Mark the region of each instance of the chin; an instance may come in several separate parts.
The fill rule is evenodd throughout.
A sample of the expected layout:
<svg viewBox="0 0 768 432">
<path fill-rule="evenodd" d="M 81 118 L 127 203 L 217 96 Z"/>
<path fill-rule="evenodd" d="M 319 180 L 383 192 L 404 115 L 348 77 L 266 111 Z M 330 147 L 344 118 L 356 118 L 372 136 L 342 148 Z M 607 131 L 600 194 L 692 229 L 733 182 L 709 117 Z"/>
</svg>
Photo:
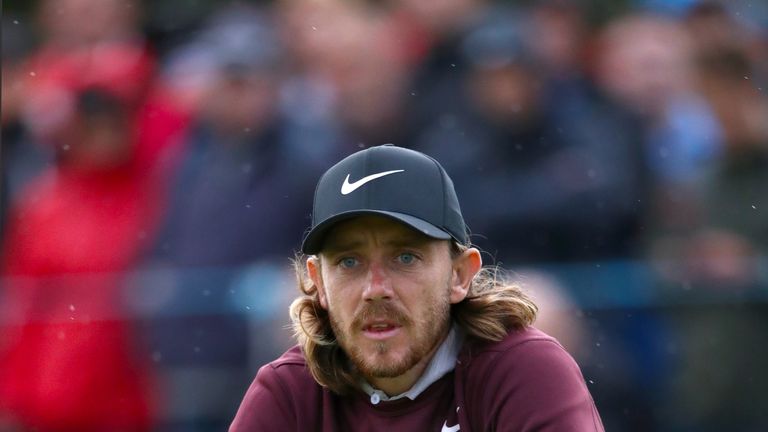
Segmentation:
<svg viewBox="0 0 768 432">
<path fill-rule="evenodd" d="M 358 368 L 364 375 L 379 378 L 391 378 L 399 376 L 405 373 L 413 367 L 420 360 L 413 351 L 404 352 L 394 352 L 391 348 L 384 346 L 379 346 L 384 344 L 377 344 L 373 353 L 369 352 L 363 354 L 363 359 L 355 359 Z"/>
</svg>

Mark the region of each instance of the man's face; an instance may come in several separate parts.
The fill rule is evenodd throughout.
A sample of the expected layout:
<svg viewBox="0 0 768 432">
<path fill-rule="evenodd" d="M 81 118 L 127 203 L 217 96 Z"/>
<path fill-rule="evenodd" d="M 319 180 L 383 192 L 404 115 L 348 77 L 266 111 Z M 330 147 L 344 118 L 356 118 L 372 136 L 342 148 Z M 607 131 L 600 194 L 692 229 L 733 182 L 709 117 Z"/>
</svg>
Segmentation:
<svg viewBox="0 0 768 432">
<path fill-rule="evenodd" d="M 404 225 L 383 217 L 365 216 L 339 223 L 327 236 L 319 257 L 310 259 L 310 274 L 318 287 L 321 305 L 328 310 L 334 332 L 341 346 L 362 374 L 374 384 L 381 379 L 400 377 L 415 369 L 421 371 L 447 333 L 450 321 L 450 304 L 460 302 L 466 295 L 464 274 L 456 265 L 461 259 L 451 259 L 450 242 L 431 239 Z"/>
</svg>

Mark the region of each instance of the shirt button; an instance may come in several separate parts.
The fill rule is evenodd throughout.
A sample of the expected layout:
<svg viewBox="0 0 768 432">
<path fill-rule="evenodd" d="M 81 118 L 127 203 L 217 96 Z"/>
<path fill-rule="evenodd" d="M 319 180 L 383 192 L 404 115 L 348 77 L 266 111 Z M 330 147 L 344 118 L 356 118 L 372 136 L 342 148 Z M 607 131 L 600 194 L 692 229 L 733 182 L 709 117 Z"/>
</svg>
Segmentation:
<svg viewBox="0 0 768 432">
<path fill-rule="evenodd" d="M 373 393 L 370 398 L 370 400 L 373 405 L 377 405 L 381 400 L 379 394 L 375 393 Z"/>
</svg>

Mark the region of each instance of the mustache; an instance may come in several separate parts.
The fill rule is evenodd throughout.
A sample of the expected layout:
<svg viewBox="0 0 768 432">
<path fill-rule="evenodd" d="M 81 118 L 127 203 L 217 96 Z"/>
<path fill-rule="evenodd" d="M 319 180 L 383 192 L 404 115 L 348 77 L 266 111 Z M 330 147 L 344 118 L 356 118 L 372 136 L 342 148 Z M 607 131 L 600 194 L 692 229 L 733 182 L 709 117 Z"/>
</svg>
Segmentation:
<svg viewBox="0 0 768 432">
<path fill-rule="evenodd" d="M 358 328 L 362 327 L 367 322 L 371 320 L 385 318 L 389 321 L 401 326 L 409 325 L 411 320 L 406 313 L 393 304 L 388 302 L 374 302 L 364 304 L 355 314 L 352 323 L 353 327 Z"/>
</svg>

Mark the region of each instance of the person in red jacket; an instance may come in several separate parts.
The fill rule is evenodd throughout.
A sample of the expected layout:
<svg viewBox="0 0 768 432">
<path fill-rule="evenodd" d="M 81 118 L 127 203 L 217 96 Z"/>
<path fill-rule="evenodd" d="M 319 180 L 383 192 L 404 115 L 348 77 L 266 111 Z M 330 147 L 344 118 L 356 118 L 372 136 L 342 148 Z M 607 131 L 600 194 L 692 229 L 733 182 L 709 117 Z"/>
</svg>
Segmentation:
<svg viewBox="0 0 768 432">
<path fill-rule="evenodd" d="M 77 431 L 151 431 L 153 404 L 153 375 L 148 355 L 140 350 L 135 330 L 123 310 L 123 279 L 152 237 L 157 221 L 154 185 L 146 171 L 136 163 L 132 116 L 119 97 L 106 88 L 86 88 L 76 94 L 73 113 L 52 138 L 58 152 L 57 164 L 45 171 L 28 186 L 12 209 L 0 264 L 4 287 L 0 295 L 0 430 Z"/>
<path fill-rule="evenodd" d="M 315 193 L 312 228 L 303 241 L 302 252 L 310 256 L 296 261 L 302 295 L 293 302 L 290 310 L 298 345 L 273 362 L 261 368 L 247 392 L 229 431 L 306 431 L 389 430 L 412 431 L 603 431 L 602 423 L 580 370 L 574 360 L 555 339 L 532 327 L 538 308 L 517 286 L 508 283 L 490 268 L 483 268 L 479 250 L 471 246 L 452 181 L 437 160 L 415 151 L 388 145 L 361 150 L 337 163 L 320 178 Z"/>
</svg>

